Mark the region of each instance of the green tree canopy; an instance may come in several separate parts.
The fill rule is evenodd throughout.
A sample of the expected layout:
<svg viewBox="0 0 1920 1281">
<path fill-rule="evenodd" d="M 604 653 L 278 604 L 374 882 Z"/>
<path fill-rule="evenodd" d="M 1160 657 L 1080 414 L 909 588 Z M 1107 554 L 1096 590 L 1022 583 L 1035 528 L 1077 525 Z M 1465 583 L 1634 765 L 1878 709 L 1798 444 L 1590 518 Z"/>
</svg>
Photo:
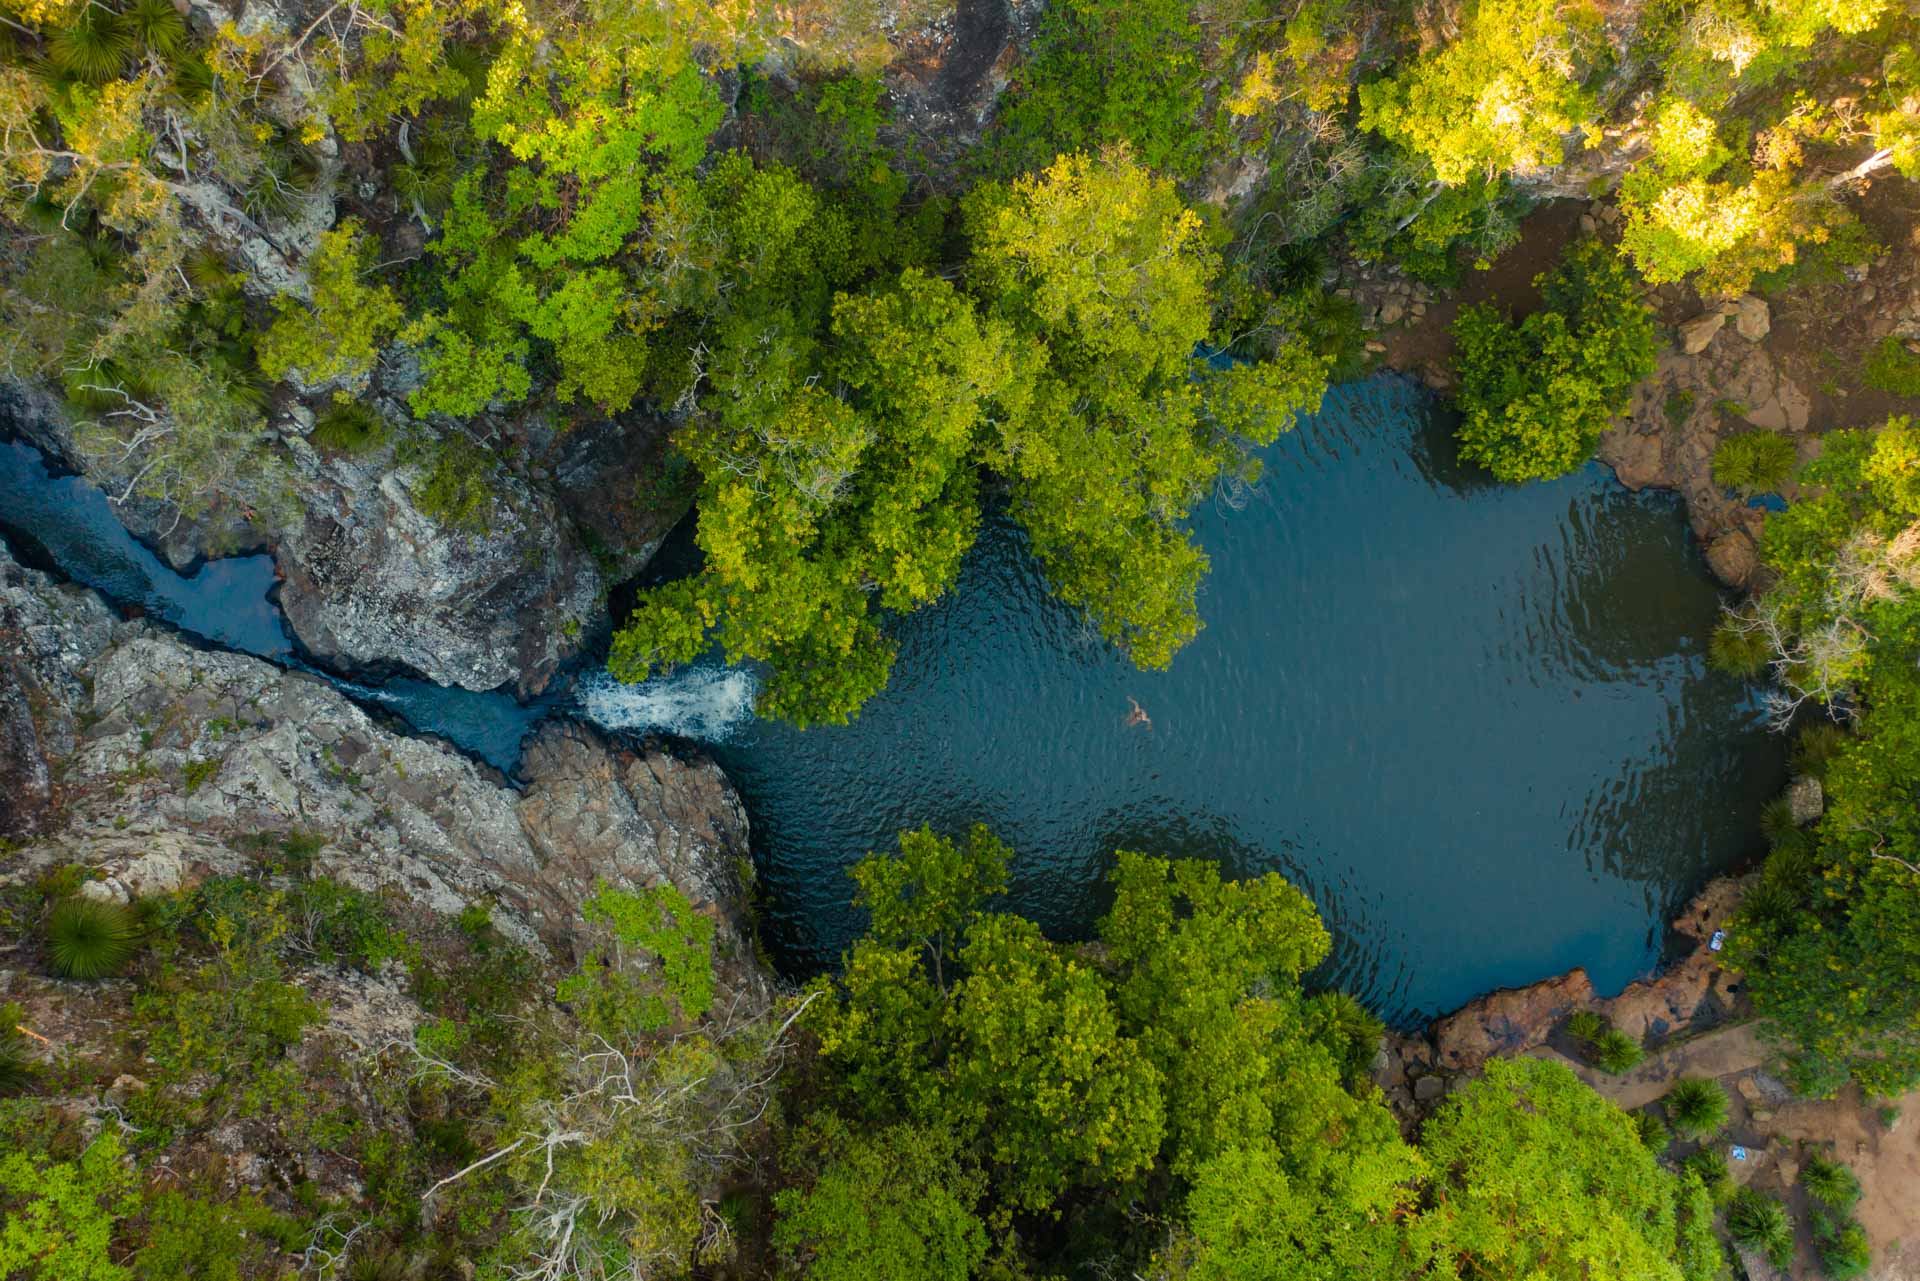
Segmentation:
<svg viewBox="0 0 1920 1281">
<path fill-rule="evenodd" d="M 1082 609 L 1142 666 L 1163 666 L 1199 626 L 1194 598 L 1207 561 L 1182 525 L 1191 506 L 1224 476 L 1249 476 L 1248 445 L 1269 442 L 1301 410 L 1317 405 L 1326 365 L 1301 342 L 1281 334 L 1265 360 L 1216 371 L 1204 361 L 1219 263 L 1200 218 L 1126 154 L 1063 158 L 1041 176 L 975 192 L 967 293 L 914 264 L 861 284 L 844 213 L 788 174 L 728 161 L 700 184 L 705 207 L 723 211 L 715 337 L 695 415 L 676 443 L 702 476 L 697 541 L 707 560 L 700 574 L 647 592 L 612 647 L 611 670 L 629 681 L 698 656 L 717 637 L 730 659 L 763 661 L 771 669 L 760 710 L 802 724 L 843 722 L 886 683 L 894 657 L 884 616 L 920 608 L 948 591 L 979 529 L 982 468 L 1001 477 L 1057 595 Z"/>
<path fill-rule="evenodd" d="M 1513 482 L 1557 477 L 1587 462 L 1612 417 L 1626 407 L 1633 385 L 1654 370 L 1657 347 L 1653 320 L 1625 266 L 1597 240 L 1578 244 L 1559 267 L 1541 278 L 1543 308 L 1516 324 L 1489 303 L 1465 309 L 1454 326 L 1462 421 L 1457 433 L 1462 456 L 1488 468 L 1497 479 Z"/>
</svg>

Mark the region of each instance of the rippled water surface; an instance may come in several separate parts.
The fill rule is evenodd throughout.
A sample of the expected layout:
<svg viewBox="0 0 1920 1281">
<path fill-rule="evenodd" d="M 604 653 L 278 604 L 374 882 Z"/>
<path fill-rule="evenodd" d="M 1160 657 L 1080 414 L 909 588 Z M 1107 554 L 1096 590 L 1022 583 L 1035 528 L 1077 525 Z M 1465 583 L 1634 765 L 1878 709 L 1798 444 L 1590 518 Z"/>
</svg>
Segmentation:
<svg viewBox="0 0 1920 1281">
<path fill-rule="evenodd" d="M 859 928 L 844 868 L 906 826 L 990 824 L 1017 849 L 1013 905 L 1061 935 L 1085 934 L 1102 908 L 1102 880 L 1116 846 L 1220 859 L 1238 874 L 1277 869 L 1313 894 L 1337 937 L 1323 980 L 1350 988 L 1402 1023 L 1581 964 L 1609 991 L 1657 962 L 1665 921 L 1693 887 L 1752 848 L 1759 806 L 1782 782 L 1781 746 L 1759 728 L 1747 688 L 1706 671 L 1702 656 L 1720 601 L 1671 497 L 1628 494 L 1596 466 L 1555 483 L 1508 489 L 1460 468 L 1433 402 L 1408 383 L 1380 378 L 1334 391 L 1324 412 L 1266 451 L 1267 479 L 1241 503 L 1202 510 L 1195 524 L 1214 565 L 1201 602 L 1206 628 L 1164 674 L 1136 672 L 1049 598 L 1013 527 L 991 524 L 950 598 L 896 626 L 901 653 L 891 686 L 849 727 L 797 731 L 751 719 L 754 674 L 705 664 L 632 688 L 594 672 L 532 704 L 410 680 L 336 685 L 511 772 L 523 736 L 551 711 L 574 712 L 614 729 L 668 732 L 708 743 L 740 786 L 752 818 L 776 951 L 797 972 L 832 963 Z M 182 578 L 124 533 L 98 489 L 49 474 L 31 449 L 0 443 L 0 529 L 33 539 L 67 574 L 209 639 L 299 666 L 269 595 L 274 573 L 266 556 L 213 562 Z M 1151 728 L 1127 725 L 1130 697 L 1151 716 Z"/>
<path fill-rule="evenodd" d="M 1702 658 L 1720 599 L 1670 497 L 1628 494 L 1597 465 L 1555 483 L 1506 489 L 1460 469 L 1430 400 L 1406 383 L 1383 378 L 1335 391 L 1324 412 L 1266 451 L 1267 478 L 1238 511 L 1219 504 L 1196 521 L 1214 566 L 1201 602 L 1206 628 L 1164 674 L 1134 671 L 1049 598 L 1014 529 L 999 523 L 980 541 L 953 596 L 896 628 L 902 651 L 891 686 L 848 728 L 804 731 L 747 722 L 714 748 L 748 800 L 778 948 L 797 967 L 832 961 L 859 927 L 843 868 L 906 825 L 989 823 L 1016 848 L 1014 905 L 1063 935 L 1086 932 L 1102 907 L 1101 883 L 1114 847 L 1218 858 L 1242 874 L 1277 869 L 1314 895 L 1338 940 L 1324 979 L 1351 988 L 1400 1021 L 1453 1007 L 1486 990 L 1585 965 L 1604 990 L 1627 983 L 1657 962 L 1667 916 L 1698 884 L 1751 847 L 1758 807 L 1781 783 L 1779 746 L 1757 726 L 1748 689 L 1707 671 Z M 1126 725 L 1130 696 L 1152 717 L 1151 729 Z M 687 676 L 714 695 L 713 674 Z"/>
</svg>

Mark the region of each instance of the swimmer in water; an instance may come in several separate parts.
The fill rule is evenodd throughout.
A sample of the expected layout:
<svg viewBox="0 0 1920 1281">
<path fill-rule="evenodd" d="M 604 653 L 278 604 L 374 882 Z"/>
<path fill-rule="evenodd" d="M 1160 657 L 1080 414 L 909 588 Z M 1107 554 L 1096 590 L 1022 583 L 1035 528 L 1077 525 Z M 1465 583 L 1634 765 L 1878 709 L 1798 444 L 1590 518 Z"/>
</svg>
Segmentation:
<svg viewBox="0 0 1920 1281">
<path fill-rule="evenodd" d="M 1131 710 L 1125 721 L 1127 727 L 1143 725 L 1150 730 L 1152 726 L 1152 721 L 1135 699 L 1129 696 L 1127 700 L 1131 706 Z"/>
</svg>

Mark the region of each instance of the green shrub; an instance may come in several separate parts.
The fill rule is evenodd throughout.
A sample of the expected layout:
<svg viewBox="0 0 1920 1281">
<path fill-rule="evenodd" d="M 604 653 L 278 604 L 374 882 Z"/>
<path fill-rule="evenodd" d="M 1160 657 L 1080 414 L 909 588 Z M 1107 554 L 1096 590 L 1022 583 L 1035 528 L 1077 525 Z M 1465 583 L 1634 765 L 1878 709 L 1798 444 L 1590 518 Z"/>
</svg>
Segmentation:
<svg viewBox="0 0 1920 1281">
<path fill-rule="evenodd" d="M 1867 1274 L 1871 1259 L 1870 1243 L 1863 1226 L 1850 1216 L 1837 1218 L 1817 1213 L 1812 1224 L 1823 1273 L 1832 1281 L 1852 1281 Z"/>
<path fill-rule="evenodd" d="M 1657 347 L 1653 319 L 1622 262 L 1597 240 L 1576 245 L 1559 268 L 1541 278 L 1544 308 L 1516 324 L 1491 304 L 1466 308 L 1453 327 L 1462 421 L 1456 432 L 1462 457 L 1486 467 L 1499 480 L 1513 482 L 1559 477 L 1587 462 L 1613 415 L 1625 408 L 1634 383 L 1654 370 Z"/>
<path fill-rule="evenodd" d="M 444 526 L 469 533 L 478 533 L 484 526 L 484 516 L 493 501 L 489 461 L 484 451 L 461 438 L 445 440 L 435 454 L 432 467 L 415 492 L 420 509 Z"/>
<path fill-rule="evenodd" d="M 1846 745 L 1849 736 L 1843 728 L 1831 721 L 1819 721 L 1801 730 L 1796 737 L 1791 751 L 1791 763 L 1793 772 L 1824 779 L 1828 766 Z"/>
<path fill-rule="evenodd" d="M 1725 1089 L 1716 1081 L 1703 1078 L 1686 1078 L 1677 1083 L 1666 1097 L 1665 1106 L 1667 1116 L 1677 1134 L 1688 1140 L 1698 1140 L 1716 1133 L 1727 1123 L 1729 1101 Z"/>
<path fill-rule="evenodd" d="M 1569 1017 L 1566 1027 L 1568 1035 L 1578 1042 L 1589 1046 L 1600 1038 L 1608 1029 L 1609 1025 L 1604 1016 L 1593 1010 L 1579 1010 Z"/>
<path fill-rule="evenodd" d="M 1797 464 L 1797 451 L 1790 438 L 1770 431 L 1750 431 L 1727 436 L 1716 446 L 1712 460 L 1712 473 L 1715 483 L 1749 498 L 1760 493 L 1775 491 L 1789 480 Z"/>
<path fill-rule="evenodd" d="M 1739 615 L 1724 617 L 1710 637 L 1707 656 L 1708 665 L 1715 670 L 1743 678 L 1754 678 L 1763 673 L 1775 657 L 1772 645 L 1763 631 L 1746 625 Z"/>
<path fill-rule="evenodd" d="M 1774 1266 L 1783 1269 L 1791 1265 L 1794 1249 L 1793 1220 L 1780 1200 L 1751 1188 L 1741 1188 L 1730 1201 L 1726 1216 L 1727 1229 L 1736 1242 L 1763 1253 Z"/>
<path fill-rule="evenodd" d="M 55 905 L 46 925 L 46 938 L 53 971 L 62 978 L 96 980 L 120 973 L 132 958 L 140 936 L 136 920 L 123 906 L 74 895 Z"/>
<path fill-rule="evenodd" d="M 1637 1135 L 1640 1141 L 1648 1150 L 1656 1155 L 1663 1153 L 1672 1143 L 1672 1133 L 1657 1115 L 1643 1110 L 1631 1114 Z"/>
<path fill-rule="evenodd" d="M 360 455 L 379 447 L 386 439 L 386 426 L 380 414 L 370 406 L 358 401 L 334 401 L 318 415 L 309 439 L 316 447 L 347 456 Z"/>
<path fill-rule="evenodd" d="M 1683 1170 L 1694 1174 L 1700 1179 L 1716 1203 L 1722 1203 L 1732 1194 L 1733 1186 L 1730 1165 L 1726 1154 L 1715 1148 L 1701 1148 L 1687 1157 L 1682 1164 Z"/>
<path fill-rule="evenodd" d="M 1900 396 L 1920 396 L 1920 356 L 1908 351 L 1900 339 L 1889 336 L 1876 347 L 1866 360 L 1861 371 L 1861 378 L 1870 387 Z"/>
<path fill-rule="evenodd" d="M 1762 833 L 1770 846 L 1776 847 L 1784 843 L 1791 843 L 1800 835 L 1801 830 L 1795 818 L 1792 805 L 1788 797 L 1783 794 L 1770 800 L 1762 807 L 1760 819 Z"/>
<path fill-rule="evenodd" d="M 1617 1075 L 1627 1072 L 1640 1063 L 1644 1057 L 1644 1050 L 1640 1042 L 1618 1029 L 1610 1028 L 1591 1043 L 1592 1063 L 1604 1072 Z"/>
<path fill-rule="evenodd" d="M 1861 1197 L 1862 1190 L 1857 1178 L 1850 1168 L 1842 1162 L 1826 1157 L 1815 1157 L 1807 1162 L 1800 1175 L 1800 1182 L 1814 1200 L 1835 1211 L 1846 1211 L 1851 1209 Z"/>
</svg>

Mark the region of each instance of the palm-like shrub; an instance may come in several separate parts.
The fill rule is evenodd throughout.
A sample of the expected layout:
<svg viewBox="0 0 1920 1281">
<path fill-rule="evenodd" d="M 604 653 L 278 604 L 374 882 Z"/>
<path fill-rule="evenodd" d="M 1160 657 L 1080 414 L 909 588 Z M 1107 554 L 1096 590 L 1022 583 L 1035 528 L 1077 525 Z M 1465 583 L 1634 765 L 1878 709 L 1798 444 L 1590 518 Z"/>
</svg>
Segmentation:
<svg viewBox="0 0 1920 1281">
<path fill-rule="evenodd" d="M 187 42 L 187 27 L 171 0 L 132 0 L 122 11 L 121 24 L 143 49 L 168 59 L 178 54 Z"/>
<path fill-rule="evenodd" d="M 1761 813 L 1761 824 L 1762 834 L 1771 846 L 1794 842 L 1799 836 L 1801 830 L 1795 819 L 1792 804 L 1785 794 L 1772 798 L 1763 807 Z"/>
<path fill-rule="evenodd" d="M 1569 1017 L 1566 1027 L 1569 1036 L 1584 1045 L 1590 1045 L 1607 1032 L 1609 1025 L 1603 1016 L 1593 1010 L 1579 1010 Z"/>
<path fill-rule="evenodd" d="M 1764 633 L 1744 625 L 1737 616 L 1728 616 L 1718 624 L 1710 637 L 1707 655 L 1708 665 L 1715 670 L 1739 677 L 1751 678 L 1759 676 L 1775 656 L 1770 642 Z"/>
<path fill-rule="evenodd" d="M 1644 1050 L 1639 1042 L 1619 1029 L 1609 1028 L 1591 1043 L 1591 1047 L 1594 1065 L 1610 1074 L 1620 1074 L 1630 1070 L 1644 1059 Z"/>
<path fill-rule="evenodd" d="M 1683 1169 L 1696 1175 L 1707 1189 L 1716 1204 L 1723 1203 L 1732 1192 L 1731 1168 L 1727 1156 L 1717 1148 L 1702 1148 L 1689 1155 L 1682 1164 Z"/>
<path fill-rule="evenodd" d="M 131 958 L 139 941 L 138 925 L 131 913 L 119 905 L 76 896 L 61 901 L 53 910 L 46 925 L 46 939 L 53 970 L 60 977 L 93 981 L 119 973 Z"/>
<path fill-rule="evenodd" d="M 102 83 L 119 76 L 133 52 L 135 40 L 116 15 L 97 0 L 88 0 L 70 24 L 55 33 L 48 44 L 48 60 L 58 74 L 91 83 Z"/>
<path fill-rule="evenodd" d="M 1844 746 L 1849 737 L 1845 729 L 1831 721 L 1820 721 L 1806 727 L 1796 736 L 1791 752 L 1791 761 L 1794 772 L 1824 778 L 1828 765 Z"/>
<path fill-rule="evenodd" d="M 1711 464 L 1714 481 L 1724 488 L 1736 490 L 1745 497 L 1776 490 L 1790 478 L 1797 463 L 1797 454 L 1793 442 L 1786 436 L 1767 431 L 1751 431 L 1725 437 L 1715 448 Z"/>
<path fill-rule="evenodd" d="M 1726 1219 L 1728 1230 L 1736 1242 L 1763 1253 L 1775 1267 L 1783 1269 L 1791 1265 L 1794 1249 L 1793 1220 L 1779 1200 L 1751 1188 L 1742 1188 L 1729 1203 Z"/>
<path fill-rule="evenodd" d="M 1678 1082 L 1665 1101 L 1667 1117 L 1674 1130 L 1684 1138 L 1691 1140 L 1701 1139 L 1718 1132 L 1727 1122 L 1729 1101 L 1725 1090 L 1717 1081 L 1701 1078 L 1687 1078 Z"/>
<path fill-rule="evenodd" d="M 1823 1157 L 1816 1157 L 1808 1161 L 1801 1173 L 1800 1180 L 1811 1198 L 1836 1211 L 1848 1211 L 1859 1200 L 1862 1190 L 1857 1178 L 1848 1166 L 1839 1161 Z"/>
<path fill-rule="evenodd" d="M 1815 1239 L 1821 1262 L 1821 1270 L 1830 1281 L 1850 1281 L 1865 1276 L 1870 1265 L 1870 1244 L 1863 1226 L 1851 1216 L 1836 1218 L 1818 1214 L 1813 1223 Z"/>
</svg>

